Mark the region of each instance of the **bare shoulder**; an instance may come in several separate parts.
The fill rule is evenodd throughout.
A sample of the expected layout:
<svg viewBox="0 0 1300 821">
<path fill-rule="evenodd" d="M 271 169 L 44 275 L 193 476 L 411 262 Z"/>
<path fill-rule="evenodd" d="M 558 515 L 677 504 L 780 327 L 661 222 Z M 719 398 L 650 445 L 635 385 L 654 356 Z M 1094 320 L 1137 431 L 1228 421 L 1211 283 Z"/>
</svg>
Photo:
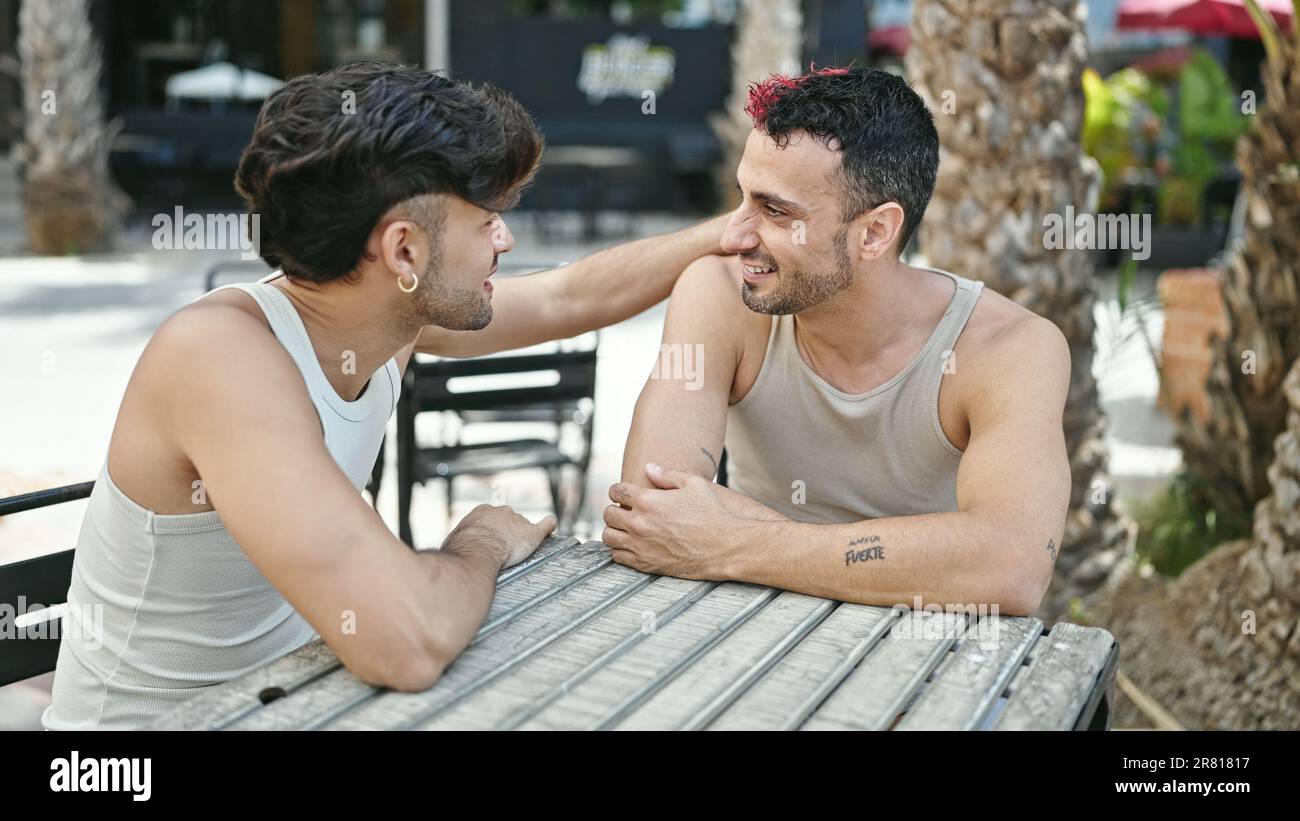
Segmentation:
<svg viewBox="0 0 1300 821">
<path fill-rule="evenodd" d="M 143 387 L 162 388 L 156 394 L 169 404 L 177 406 L 193 401 L 196 396 L 210 394 L 218 399 L 235 401 L 244 396 L 255 396 L 260 403 L 272 402 L 279 396 L 307 396 L 305 386 L 292 359 L 276 338 L 264 316 L 250 297 L 238 292 L 251 306 L 225 292 L 205 297 L 177 311 L 160 326 L 146 347 L 136 368 Z"/>
<path fill-rule="evenodd" d="M 739 293 L 740 281 L 739 266 L 734 257 L 724 257 L 716 255 L 708 255 L 696 259 L 686 267 L 676 281 L 672 293 L 672 300 L 688 300 L 692 302 L 707 302 L 729 294 L 739 305 Z"/>
<path fill-rule="evenodd" d="M 1004 391 L 1012 385 L 1034 384 L 1064 388 L 1068 385 L 1071 363 L 1068 343 L 1060 329 L 1053 322 L 985 287 L 956 348 L 959 371 L 964 365 L 973 379 L 963 380 L 971 390 L 982 386 L 994 391 Z"/>
<path fill-rule="evenodd" d="M 223 294 L 212 294 L 180 309 L 169 317 L 157 330 L 146 349 L 152 356 L 170 359 L 177 356 L 198 357 L 200 361 L 244 350 L 263 348 L 268 345 L 277 345 L 274 335 L 264 317 L 254 304 L 251 310 L 237 298 Z M 251 298 L 240 294 L 251 303 Z"/>
<path fill-rule="evenodd" d="M 708 255 L 695 260 L 682 273 L 674 287 L 670 302 L 670 311 L 675 303 L 677 314 L 688 313 L 692 319 L 707 323 L 708 328 L 728 330 L 727 336 L 741 344 L 756 334 L 765 344 L 771 321 L 771 316 L 752 311 L 746 306 L 741 296 L 743 277 L 738 259 L 734 256 Z"/>
<path fill-rule="evenodd" d="M 1029 348 L 1042 349 L 1049 354 L 1068 356 L 1068 347 L 1064 336 L 1055 323 L 1029 310 L 1000 294 L 986 287 L 982 292 L 979 300 L 962 334 L 961 340 L 977 355 L 996 354 L 1007 355 Z"/>
<path fill-rule="evenodd" d="M 192 453 L 195 437 L 209 436 L 219 424 L 231 424 L 244 433 L 238 436 L 220 436 L 230 447 L 256 446 L 251 440 L 264 433 L 284 442 L 296 434 L 285 431 L 292 419 L 311 419 L 312 409 L 306 389 L 288 353 L 279 345 L 259 309 L 230 302 L 223 291 L 190 304 L 170 316 L 153 335 L 135 366 L 120 407 L 109 446 L 109 466 L 116 484 L 136 502 L 159 513 L 187 513 L 197 511 L 190 498 L 191 481 L 198 476 Z"/>
</svg>

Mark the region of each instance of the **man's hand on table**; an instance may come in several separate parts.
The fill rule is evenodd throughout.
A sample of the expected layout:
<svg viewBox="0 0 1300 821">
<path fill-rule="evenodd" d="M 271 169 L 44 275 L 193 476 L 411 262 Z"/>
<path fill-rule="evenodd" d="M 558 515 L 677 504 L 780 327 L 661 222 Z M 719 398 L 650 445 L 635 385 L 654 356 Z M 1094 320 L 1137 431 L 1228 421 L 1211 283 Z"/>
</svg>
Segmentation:
<svg viewBox="0 0 1300 821">
<path fill-rule="evenodd" d="M 695 474 L 656 465 L 646 464 L 645 472 L 656 488 L 648 489 L 621 482 L 610 487 L 609 496 L 614 503 L 605 508 L 603 542 L 610 548 L 613 560 L 642 572 L 692 579 L 723 579 L 727 577 L 726 565 L 729 551 L 743 546 L 745 532 L 756 524 L 786 522 L 788 518 L 748 497 Z"/>
<path fill-rule="evenodd" d="M 471 543 L 491 547 L 500 559 L 500 567 L 505 568 L 515 565 L 529 557 L 554 530 L 557 524 L 554 516 L 549 514 L 536 523 L 531 522 L 508 506 L 495 506 L 481 503 L 464 516 L 444 541 L 444 545 L 467 544 Z"/>
</svg>

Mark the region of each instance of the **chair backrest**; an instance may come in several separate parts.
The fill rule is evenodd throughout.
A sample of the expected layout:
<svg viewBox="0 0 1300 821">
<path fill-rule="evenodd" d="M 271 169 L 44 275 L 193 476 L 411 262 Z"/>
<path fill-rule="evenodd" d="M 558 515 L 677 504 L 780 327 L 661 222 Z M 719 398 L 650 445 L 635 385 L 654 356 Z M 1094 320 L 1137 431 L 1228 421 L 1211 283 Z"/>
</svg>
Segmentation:
<svg viewBox="0 0 1300 821">
<path fill-rule="evenodd" d="M 52 671 L 56 667 L 62 623 L 61 608 L 49 614 L 40 611 L 64 605 L 71 581 L 74 549 L 59 552 L 0 566 L 0 686 Z M 89 497 L 95 482 L 77 484 L 29 493 L 0 500 L 0 517 L 24 511 Z"/>
<path fill-rule="evenodd" d="M 402 397 L 407 412 L 482 410 L 532 405 L 594 397 L 597 356 L 597 349 L 426 362 L 412 359 L 405 374 Z M 558 379 L 554 384 L 539 386 L 489 388 L 475 391 L 470 385 L 464 390 L 451 390 L 451 380 L 463 377 L 549 372 L 558 373 Z"/>
<path fill-rule="evenodd" d="M 237 281 L 254 281 L 270 273 L 271 269 L 261 260 L 226 260 L 216 263 L 207 270 L 204 276 L 204 294 L 218 286 L 218 280 L 222 278 L 231 278 Z"/>
</svg>

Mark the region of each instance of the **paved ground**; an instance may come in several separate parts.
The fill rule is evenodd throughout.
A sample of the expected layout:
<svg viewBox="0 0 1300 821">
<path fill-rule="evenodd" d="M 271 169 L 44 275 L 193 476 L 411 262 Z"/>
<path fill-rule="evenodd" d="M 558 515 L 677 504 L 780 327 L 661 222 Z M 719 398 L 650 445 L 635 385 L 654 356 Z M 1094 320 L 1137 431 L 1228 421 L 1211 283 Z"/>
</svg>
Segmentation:
<svg viewBox="0 0 1300 821">
<path fill-rule="evenodd" d="M 154 251 L 144 227 L 127 236 L 122 253 L 62 259 L 10 255 L 0 258 L 0 496 L 94 478 L 102 465 L 116 412 L 133 366 L 151 333 L 167 316 L 202 293 L 202 273 L 217 260 L 237 257 L 237 252 Z M 1152 490 L 1179 465 L 1169 422 L 1154 409 L 1157 380 L 1150 356 L 1112 299 L 1098 305 L 1099 349 L 1097 368 L 1104 405 L 1110 415 L 1111 463 L 1121 500 Z M 588 485 L 588 520 L 572 530 L 578 537 L 598 536 L 606 489 L 619 478 L 622 450 L 635 400 L 657 354 L 664 309 L 663 304 L 601 333 L 594 449 Z M 85 502 L 29 513 L 0 523 L 0 564 L 75 545 Z M 0 690 L 0 728 L 31 727 L 48 697 L 49 675 Z M 518 260 L 573 260 L 596 246 L 574 241 L 541 242 L 535 226 L 523 215 L 511 221 L 519 242 L 511 257 Z M 435 544 L 448 529 L 441 487 L 415 490 L 413 529 L 419 546 Z M 495 484 L 505 502 L 536 519 L 547 512 L 549 501 L 541 476 L 514 475 Z M 11 251 L 22 243 L 11 179 L 0 172 L 0 248 Z M 466 481 L 458 483 L 455 519 L 475 504 L 493 499 L 494 483 Z M 391 457 L 379 504 L 382 517 L 396 531 L 395 474 Z M 670 230 L 685 221 L 671 216 L 649 216 L 639 220 L 639 235 Z M 1161 318 L 1156 310 L 1146 319 L 1151 334 L 1158 339 Z"/>
</svg>

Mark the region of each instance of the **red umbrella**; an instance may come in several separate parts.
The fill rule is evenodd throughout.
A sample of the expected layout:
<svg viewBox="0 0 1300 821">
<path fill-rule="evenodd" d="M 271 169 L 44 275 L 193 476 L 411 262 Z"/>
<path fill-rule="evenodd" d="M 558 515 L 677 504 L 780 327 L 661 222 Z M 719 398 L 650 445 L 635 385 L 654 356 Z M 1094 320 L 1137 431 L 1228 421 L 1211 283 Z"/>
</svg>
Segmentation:
<svg viewBox="0 0 1300 821">
<path fill-rule="evenodd" d="M 1139 29 L 1176 29 L 1207 34 L 1220 34 L 1244 38 L 1259 38 L 1258 31 L 1242 0 L 1124 0 L 1118 9 L 1117 28 L 1126 30 Z M 1272 13 L 1284 31 L 1291 25 L 1292 0 L 1258 0 L 1260 7 Z"/>
<path fill-rule="evenodd" d="M 910 28 L 905 25 L 896 25 L 871 30 L 868 36 L 868 45 L 874 49 L 901 56 L 906 53 L 910 45 Z"/>
</svg>

